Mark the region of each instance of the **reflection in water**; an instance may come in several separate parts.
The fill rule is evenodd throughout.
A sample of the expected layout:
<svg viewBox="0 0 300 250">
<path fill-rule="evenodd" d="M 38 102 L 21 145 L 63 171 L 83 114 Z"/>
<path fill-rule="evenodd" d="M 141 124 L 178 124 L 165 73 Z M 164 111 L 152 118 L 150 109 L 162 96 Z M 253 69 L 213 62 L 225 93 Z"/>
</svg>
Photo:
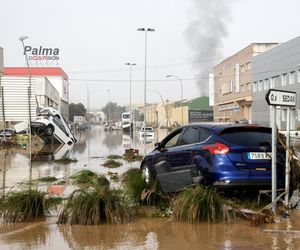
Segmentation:
<svg viewBox="0 0 300 250">
<path fill-rule="evenodd" d="M 80 136 L 75 137 L 77 138 L 77 142 L 75 144 L 73 148 L 73 151 L 79 153 L 83 153 L 85 150 L 87 146 L 86 135 L 86 133 L 81 133 Z"/>
<path fill-rule="evenodd" d="M 32 153 L 32 161 L 48 161 L 59 160 L 65 158 L 69 158 L 73 145 L 63 144 L 47 144 L 49 145 L 45 145 Z"/>
<path fill-rule="evenodd" d="M 10 249 L 38 249 L 43 248 L 49 245 L 51 239 L 49 238 L 50 232 L 49 225 L 42 222 L 38 222 L 36 223 L 27 224 L 23 223 L 19 224 L 12 225 L 14 224 L 7 225 L 9 224 L 0 224 L 0 230 L 1 234 L 0 239 L 2 247 L 0 247 L 4 249 L 4 245 L 16 246 Z"/>
<path fill-rule="evenodd" d="M 192 224 L 173 222 L 166 219 L 154 219 L 143 219 L 128 224 L 114 225 L 84 226 L 75 225 L 71 226 L 65 225 L 55 225 L 53 219 L 44 223 L 40 222 L 36 223 L 12 226 L 2 225 L 0 228 L 0 243 L 1 249 L 17 248 L 18 249 L 25 245 L 25 248 L 54 249 L 54 245 L 58 249 L 87 249 L 91 248 L 96 249 L 167 249 L 178 250 L 187 249 L 191 250 L 196 249 L 272 249 L 297 249 L 300 244 L 300 238 L 290 237 L 290 235 L 280 235 L 276 236 L 276 244 L 274 244 L 273 237 L 265 233 L 259 228 L 250 226 L 248 222 L 240 221 L 230 224 L 209 224 L 205 223 L 197 224 Z M 280 222 L 279 227 L 285 227 L 285 222 Z M 270 227 L 275 228 L 273 223 Z"/>
<path fill-rule="evenodd" d="M 102 141 L 103 145 L 104 145 L 110 149 L 114 149 L 121 146 L 122 144 L 122 132 L 120 131 L 111 131 L 113 132 L 106 131 Z"/>
</svg>

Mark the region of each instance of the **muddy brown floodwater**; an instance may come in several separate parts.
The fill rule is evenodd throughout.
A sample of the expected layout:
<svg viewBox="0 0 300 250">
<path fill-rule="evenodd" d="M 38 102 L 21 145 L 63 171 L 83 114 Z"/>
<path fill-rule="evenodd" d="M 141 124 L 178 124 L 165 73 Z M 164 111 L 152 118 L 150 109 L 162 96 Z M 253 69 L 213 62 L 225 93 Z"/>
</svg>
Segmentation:
<svg viewBox="0 0 300 250">
<path fill-rule="evenodd" d="M 141 249 L 240 249 L 300 249 L 300 212 L 296 209 L 287 220 L 278 215 L 276 224 L 265 224 L 259 227 L 250 226 L 250 222 L 237 220 L 227 223 L 221 223 L 211 224 L 207 223 L 193 224 L 174 222 L 168 219 L 139 219 L 127 224 L 115 225 L 85 226 L 56 225 L 57 216 L 49 217 L 44 221 L 33 223 L 23 223 L 11 225 L 0 224 L 0 250 L 11 249 Z M 121 173 L 132 167 L 138 167 L 138 163 L 124 163 L 122 167 L 115 169 L 108 169 L 102 166 L 106 156 L 113 154 L 123 154 L 125 149 L 131 145 L 143 152 L 144 146 L 135 135 L 131 142 L 130 137 L 119 132 L 105 132 L 102 127 L 94 127 L 90 131 L 77 134 L 78 143 L 72 147 L 52 148 L 34 147 L 32 151 L 32 161 L 30 165 L 29 149 L 16 148 L 0 150 L 0 193 L 25 180 L 49 176 L 60 178 L 67 176 L 80 169 L 87 168 L 106 174 L 110 171 Z M 158 130 L 155 135 L 154 140 L 146 144 L 147 152 L 153 149 L 155 142 L 163 138 L 167 132 L 163 130 Z M 53 161 L 65 156 L 78 160 L 68 164 L 63 164 Z"/>
</svg>

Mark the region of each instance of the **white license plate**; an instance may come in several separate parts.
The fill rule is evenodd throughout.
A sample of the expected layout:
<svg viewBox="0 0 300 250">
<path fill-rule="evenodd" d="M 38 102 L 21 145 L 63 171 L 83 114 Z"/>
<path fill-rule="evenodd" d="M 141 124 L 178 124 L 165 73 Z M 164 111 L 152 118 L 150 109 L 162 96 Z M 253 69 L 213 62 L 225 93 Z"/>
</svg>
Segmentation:
<svg viewBox="0 0 300 250">
<path fill-rule="evenodd" d="M 271 152 L 248 152 L 247 155 L 248 159 L 255 160 L 271 160 L 271 156 L 272 158 Z"/>
</svg>

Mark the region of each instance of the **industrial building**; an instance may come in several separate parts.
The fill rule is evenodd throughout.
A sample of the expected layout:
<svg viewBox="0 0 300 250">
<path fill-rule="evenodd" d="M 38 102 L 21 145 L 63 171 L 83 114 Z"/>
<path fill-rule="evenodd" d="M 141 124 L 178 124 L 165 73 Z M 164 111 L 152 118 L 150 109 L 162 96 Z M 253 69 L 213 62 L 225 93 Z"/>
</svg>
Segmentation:
<svg viewBox="0 0 300 250">
<path fill-rule="evenodd" d="M 270 109 L 265 99 L 265 95 L 269 89 L 276 89 L 288 91 L 295 91 L 298 95 L 296 109 L 291 111 L 291 121 L 290 125 L 292 129 L 299 129 L 300 123 L 300 96 L 299 98 L 300 90 L 300 36 L 281 44 L 276 47 L 265 52 L 253 58 L 252 70 L 253 86 L 252 90 L 253 92 L 253 103 L 252 107 L 253 123 L 270 126 Z M 285 129 L 286 124 L 287 112 L 286 108 L 277 108 L 276 117 L 276 122 L 279 129 Z"/>
</svg>

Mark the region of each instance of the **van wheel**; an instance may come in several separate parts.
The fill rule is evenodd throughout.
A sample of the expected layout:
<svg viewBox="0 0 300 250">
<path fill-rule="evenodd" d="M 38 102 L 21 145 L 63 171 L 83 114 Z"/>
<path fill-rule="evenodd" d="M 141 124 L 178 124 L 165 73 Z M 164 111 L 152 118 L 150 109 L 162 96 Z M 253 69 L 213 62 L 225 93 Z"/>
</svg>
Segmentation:
<svg viewBox="0 0 300 250">
<path fill-rule="evenodd" d="M 45 129 L 45 134 L 48 136 L 52 136 L 54 132 L 54 127 L 52 125 L 48 125 Z"/>
<path fill-rule="evenodd" d="M 145 180 L 147 184 L 152 184 L 156 178 L 155 177 L 155 176 L 151 171 L 148 165 L 147 164 L 143 164 L 141 168 L 142 173 Z"/>
</svg>

